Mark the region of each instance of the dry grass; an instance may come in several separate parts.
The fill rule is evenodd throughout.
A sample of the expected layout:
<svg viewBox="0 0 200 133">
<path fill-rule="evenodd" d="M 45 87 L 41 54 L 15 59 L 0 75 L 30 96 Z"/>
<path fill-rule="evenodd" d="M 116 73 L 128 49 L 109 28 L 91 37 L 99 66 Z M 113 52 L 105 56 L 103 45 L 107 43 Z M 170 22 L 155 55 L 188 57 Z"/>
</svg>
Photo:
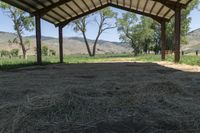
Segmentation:
<svg viewBox="0 0 200 133">
<path fill-rule="evenodd" d="M 48 133 L 53 132 L 60 133 L 64 132 L 69 133 L 155 133 L 159 132 L 176 133 L 200 133 L 200 81 L 200 74 L 197 72 L 186 72 L 174 69 L 167 68 L 156 64 L 148 63 L 116 63 L 102 64 L 59 65 L 55 65 L 36 67 L 23 68 L 5 72 L 0 72 L 0 133 L 31 133 L 44 132 Z"/>
</svg>

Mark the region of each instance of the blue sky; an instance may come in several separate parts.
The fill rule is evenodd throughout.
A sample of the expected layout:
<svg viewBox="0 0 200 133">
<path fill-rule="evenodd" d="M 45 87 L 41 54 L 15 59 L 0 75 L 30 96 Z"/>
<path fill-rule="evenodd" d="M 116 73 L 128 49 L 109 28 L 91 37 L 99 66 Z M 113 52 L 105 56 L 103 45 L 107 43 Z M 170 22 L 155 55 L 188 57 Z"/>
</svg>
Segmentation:
<svg viewBox="0 0 200 133">
<path fill-rule="evenodd" d="M 13 27 L 13 25 L 10 19 L 4 14 L 2 10 L 0 10 L 0 31 L 10 32 L 14 32 Z M 45 36 L 57 37 L 58 35 L 58 29 L 53 25 L 47 22 L 43 21 L 42 22 L 42 35 Z M 200 21 L 199 23 L 200 15 L 200 11 L 199 11 L 195 9 L 191 12 L 190 16 L 192 19 L 192 21 L 190 25 L 190 31 L 195 29 L 200 28 Z M 101 39 L 111 41 L 119 41 L 119 35 L 116 28 L 111 30 L 107 31 L 99 38 Z M 97 31 L 96 32 L 97 28 L 95 24 L 96 23 L 90 23 L 87 33 L 88 38 L 90 39 L 94 39 L 96 35 Z M 71 27 L 70 26 L 66 26 L 64 29 L 64 36 L 67 37 L 72 37 L 76 36 L 81 37 L 83 36 L 79 33 L 75 33 Z M 25 35 L 34 35 L 35 33 L 35 31 L 31 32 L 26 32 Z M 122 11 L 117 9 L 113 9 L 119 13 L 124 12 Z M 92 17 L 91 19 L 93 19 Z"/>
</svg>

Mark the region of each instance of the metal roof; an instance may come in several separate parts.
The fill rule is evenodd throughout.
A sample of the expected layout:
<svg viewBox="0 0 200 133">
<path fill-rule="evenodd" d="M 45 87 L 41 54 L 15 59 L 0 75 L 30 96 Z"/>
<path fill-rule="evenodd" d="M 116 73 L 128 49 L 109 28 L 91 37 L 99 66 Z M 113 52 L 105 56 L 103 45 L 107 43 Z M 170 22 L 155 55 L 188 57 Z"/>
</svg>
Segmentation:
<svg viewBox="0 0 200 133">
<path fill-rule="evenodd" d="M 158 20 L 170 20 L 173 15 L 175 14 L 174 10 L 177 5 L 184 7 L 186 7 L 189 2 L 191 2 L 191 0 L 0 0 L 2 1 L 9 4 L 19 8 L 33 15 L 37 15 L 40 14 L 42 19 L 43 19 L 56 25 L 57 26 L 61 25 L 64 26 L 70 22 L 83 16 L 99 10 L 109 6 L 115 7 L 121 9 L 128 11 L 134 12 L 139 14 L 151 17 Z"/>
</svg>

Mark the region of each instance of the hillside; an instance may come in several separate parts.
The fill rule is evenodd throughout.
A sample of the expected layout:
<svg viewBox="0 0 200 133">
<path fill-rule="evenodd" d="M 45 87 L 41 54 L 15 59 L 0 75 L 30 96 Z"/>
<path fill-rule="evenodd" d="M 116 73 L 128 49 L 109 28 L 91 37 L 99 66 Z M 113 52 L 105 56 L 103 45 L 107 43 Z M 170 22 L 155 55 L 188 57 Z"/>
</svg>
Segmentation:
<svg viewBox="0 0 200 133">
<path fill-rule="evenodd" d="M 183 45 L 181 49 L 184 51 L 189 52 L 195 52 L 196 50 L 200 50 L 200 28 L 198 29 L 197 29 L 188 33 L 188 36 L 189 44 L 185 45 Z"/>
<path fill-rule="evenodd" d="M 132 50 L 132 48 L 128 45 L 122 43 L 116 42 L 112 42 L 101 40 L 99 40 L 99 42 L 97 46 L 97 52 L 98 54 L 109 53 L 120 53 L 131 52 Z M 64 53 L 65 55 L 76 54 L 87 54 L 86 47 L 83 38 L 76 37 L 66 38 L 65 36 L 64 41 Z M 9 50 L 14 48 L 18 48 L 21 49 L 16 45 L 9 45 L 8 41 L 11 40 L 12 40 L 17 36 L 13 33 L 3 32 L 0 32 L 0 49 L 4 49 Z M 59 45 L 58 40 L 58 38 L 57 38 L 42 36 L 42 44 L 49 47 L 49 49 L 52 49 L 58 52 Z M 28 52 L 29 55 L 33 55 L 35 52 L 34 53 L 35 45 L 35 36 L 28 36 L 24 37 L 25 41 L 27 39 L 29 40 L 31 44 L 30 48 L 31 48 Z M 94 41 L 95 40 L 89 40 L 89 44 L 91 45 Z"/>
</svg>

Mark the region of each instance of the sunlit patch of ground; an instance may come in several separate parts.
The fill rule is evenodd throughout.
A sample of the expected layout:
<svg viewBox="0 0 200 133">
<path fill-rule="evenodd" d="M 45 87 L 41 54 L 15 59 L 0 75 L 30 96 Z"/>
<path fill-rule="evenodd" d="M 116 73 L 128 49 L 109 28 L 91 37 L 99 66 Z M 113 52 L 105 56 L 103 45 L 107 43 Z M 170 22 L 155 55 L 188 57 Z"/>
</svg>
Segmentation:
<svg viewBox="0 0 200 133">
<path fill-rule="evenodd" d="M 187 72 L 200 72 L 200 66 L 194 65 L 194 66 L 183 64 L 178 64 L 171 62 L 156 62 L 156 63 L 165 67 L 167 67 L 171 68 L 176 69 Z"/>
</svg>

